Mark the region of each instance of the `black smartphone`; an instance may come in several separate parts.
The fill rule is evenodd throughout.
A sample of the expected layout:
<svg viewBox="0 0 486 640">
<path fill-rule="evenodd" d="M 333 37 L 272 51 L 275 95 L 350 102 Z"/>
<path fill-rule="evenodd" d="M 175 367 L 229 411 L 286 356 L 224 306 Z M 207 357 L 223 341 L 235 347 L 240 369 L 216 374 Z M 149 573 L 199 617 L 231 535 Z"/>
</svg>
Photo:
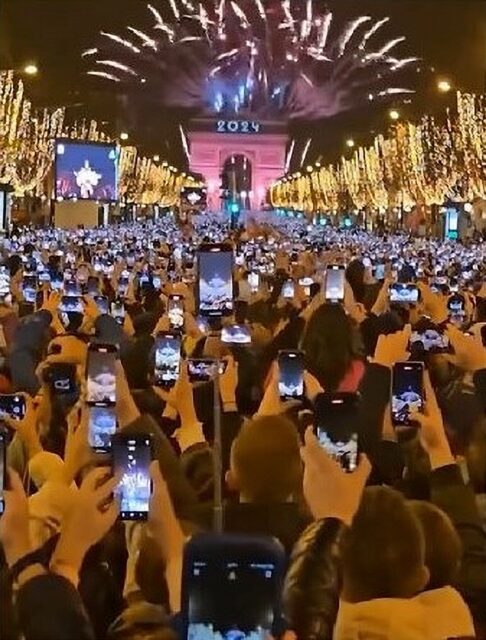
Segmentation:
<svg viewBox="0 0 486 640">
<path fill-rule="evenodd" d="M 97 306 L 99 313 L 103 315 L 104 314 L 108 314 L 109 312 L 109 302 L 108 297 L 107 297 L 103 295 L 94 295 L 93 298 Z"/>
<path fill-rule="evenodd" d="M 169 387 L 174 386 L 179 376 L 181 355 L 181 339 L 180 335 L 168 332 L 162 332 L 157 334 L 155 341 L 155 352 L 154 383 L 158 386 Z"/>
<path fill-rule="evenodd" d="M 36 304 L 37 298 L 38 283 L 38 279 L 37 275 L 24 275 L 22 282 L 22 291 L 25 303 Z"/>
<path fill-rule="evenodd" d="M 281 595 L 286 563 L 283 547 L 273 538 L 229 535 L 200 534 L 192 538 L 186 545 L 184 551 L 181 608 L 184 640 L 212 639 L 261 640 L 271 637 L 278 637 L 282 614 Z"/>
<path fill-rule="evenodd" d="M 345 267 L 341 265 L 331 265 L 326 268 L 325 295 L 326 300 L 332 302 L 340 302 L 344 300 L 345 271 Z"/>
<path fill-rule="evenodd" d="M 221 339 L 222 343 L 239 345 L 251 344 L 251 334 L 250 329 L 247 325 L 239 324 L 240 325 L 234 324 L 222 328 Z"/>
<path fill-rule="evenodd" d="M 295 286 L 293 281 L 292 280 L 288 280 L 282 285 L 282 289 L 281 294 L 283 298 L 288 299 L 293 299 L 293 298 L 295 294 Z"/>
<path fill-rule="evenodd" d="M 128 435 L 118 432 L 113 436 L 111 441 L 112 447 L 113 473 L 121 477 L 120 482 L 115 490 L 114 494 L 119 503 L 121 520 L 147 521 L 151 492 L 151 482 L 149 468 L 152 458 L 152 443 L 151 438 L 148 434 L 138 435 Z"/>
<path fill-rule="evenodd" d="M 465 297 L 457 293 L 450 296 L 447 303 L 447 307 L 451 315 L 458 315 L 463 313 L 465 309 Z"/>
<path fill-rule="evenodd" d="M 25 397 L 21 394 L 0 394 L 0 420 L 8 417 L 19 421 L 25 417 L 26 407 Z"/>
<path fill-rule="evenodd" d="M 293 350 L 280 351 L 278 355 L 279 380 L 278 381 L 279 394 L 282 399 L 299 399 L 303 397 L 304 393 L 304 383 L 303 379 L 304 367 L 304 357 L 302 352 Z"/>
<path fill-rule="evenodd" d="M 88 295 L 90 295 L 94 296 L 99 295 L 99 278 L 96 276 L 89 276 L 87 280 L 86 289 Z"/>
<path fill-rule="evenodd" d="M 43 374 L 43 378 L 53 393 L 57 395 L 64 395 L 73 394 L 77 392 L 76 371 L 76 365 L 68 363 L 53 363 L 44 369 Z"/>
<path fill-rule="evenodd" d="M 417 426 L 411 420 L 410 416 L 412 412 L 422 411 L 424 404 L 424 386 L 423 382 L 424 372 L 424 364 L 421 362 L 399 362 L 394 365 L 392 372 L 391 406 L 392 416 L 392 421 L 395 426 Z"/>
<path fill-rule="evenodd" d="M 110 311 L 112 316 L 118 324 L 123 325 L 125 320 L 126 312 L 124 303 L 122 299 L 118 299 L 111 303 Z"/>
<path fill-rule="evenodd" d="M 63 289 L 65 296 L 81 296 L 81 289 L 79 284 L 76 279 L 64 279 Z"/>
<path fill-rule="evenodd" d="M 6 434 L 0 431 L 0 514 L 4 513 L 5 507 L 4 492 L 7 487 L 7 441 Z"/>
<path fill-rule="evenodd" d="M 389 289 L 389 301 L 398 304 L 416 304 L 419 300 L 419 290 L 416 284 L 410 283 L 393 283 Z"/>
<path fill-rule="evenodd" d="M 168 298 L 167 310 L 171 329 L 183 331 L 184 325 L 184 297 L 181 295 L 171 294 Z"/>
<path fill-rule="evenodd" d="M 88 422 L 88 437 L 90 447 L 97 453 L 108 453 L 111 449 L 111 441 L 113 436 L 116 432 L 117 425 L 116 406 L 103 404 L 92 404 L 88 406 L 89 415 Z"/>
<path fill-rule="evenodd" d="M 345 472 L 353 472 L 359 463 L 360 449 L 359 436 L 357 427 L 359 406 L 359 393 L 324 393 L 317 396 L 314 402 L 314 432 L 320 444 L 331 457 L 338 461 Z"/>
<path fill-rule="evenodd" d="M 88 348 L 87 373 L 86 398 L 87 403 L 94 403 L 103 404 L 107 406 L 116 404 L 116 367 L 117 349 L 115 345 L 111 344 L 103 344 L 91 343 Z"/>
<path fill-rule="evenodd" d="M 84 313 L 83 301 L 80 296 L 68 295 L 63 295 L 60 302 L 59 307 L 59 312 L 64 313 Z"/>
<path fill-rule="evenodd" d="M 198 253 L 198 292 L 199 314 L 209 316 L 217 316 L 228 315 L 233 311 L 234 301 L 233 260 L 233 248 L 226 244 L 206 244 L 200 246 Z"/>
<path fill-rule="evenodd" d="M 192 382 L 206 382 L 215 377 L 217 370 L 220 375 L 224 374 L 227 366 L 227 361 L 223 360 L 218 361 L 218 360 L 207 358 L 196 359 L 192 358 L 187 359 L 189 380 Z"/>
<path fill-rule="evenodd" d="M 412 333 L 410 338 L 409 347 L 410 352 L 420 353 L 441 354 L 451 352 L 451 347 L 449 339 L 447 335 L 441 327 L 434 325 L 415 329 Z"/>
</svg>

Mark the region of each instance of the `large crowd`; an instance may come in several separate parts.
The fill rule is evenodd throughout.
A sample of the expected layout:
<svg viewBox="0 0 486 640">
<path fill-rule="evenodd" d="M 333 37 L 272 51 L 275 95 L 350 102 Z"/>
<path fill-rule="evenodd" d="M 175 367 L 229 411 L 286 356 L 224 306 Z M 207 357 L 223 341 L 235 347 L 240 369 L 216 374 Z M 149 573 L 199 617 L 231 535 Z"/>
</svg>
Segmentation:
<svg viewBox="0 0 486 640">
<path fill-rule="evenodd" d="M 170 640 L 251 640 L 284 637 L 288 640 L 435 640 L 486 637 L 486 244 L 480 240 L 450 241 L 318 226 L 302 220 L 250 220 L 237 229 L 218 217 L 200 216 L 182 224 L 170 217 L 153 222 L 74 230 L 15 228 L 0 242 L 0 640 Z"/>
</svg>

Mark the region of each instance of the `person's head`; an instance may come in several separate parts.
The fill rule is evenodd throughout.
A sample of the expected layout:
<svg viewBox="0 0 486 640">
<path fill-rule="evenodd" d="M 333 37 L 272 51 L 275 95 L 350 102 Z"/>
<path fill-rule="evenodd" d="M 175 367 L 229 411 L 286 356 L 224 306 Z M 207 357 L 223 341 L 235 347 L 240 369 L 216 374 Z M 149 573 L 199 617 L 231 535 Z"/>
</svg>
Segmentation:
<svg viewBox="0 0 486 640">
<path fill-rule="evenodd" d="M 450 518 L 440 509 L 428 501 L 409 501 L 409 506 L 420 521 L 425 539 L 425 562 L 430 574 L 426 589 L 436 589 L 452 584 L 456 577 L 460 566 L 462 552 L 461 541 Z"/>
<path fill-rule="evenodd" d="M 364 492 L 360 506 L 349 529 L 344 532 L 341 543 L 343 582 L 343 599 L 349 602 L 358 602 L 381 598 L 410 598 L 423 589 L 428 582 L 429 576 L 425 561 L 425 545 L 424 534 L 419 520 L 400 493 L 390 488 L 380 486 L 367 488 Z"/>
<path fill-rule="evenodd" d="M 352 324 L 341 305 L 333 304 L 324 304 L 316 310 L 307 323 L 301 345 L 305 355 L 307 369 L 318 378 L 326 391 L 336 390 L 347 371 L 354 357 L 354 340 Z"/>
<path fill-rule="evenodd" d="M 302 469 L 298 433 L 292 421 L 284 415 L 258 417 L 244 423 L 232 446 L 230 468 L 226 477 L 229 488 L 239 492 L 241 500 L 247 502 L 286 502 L 301 490 L 302 482 Z"/>
<path fill-rule="evenodd" d="M 346 279 L 352 290 L 356 302 L 363 303 L 365 292 L 365 285 L 364 281 L 366 268 L 365 270 L 364 263 L 357 259 L 353 259 L 346 268 Z"/>
</svg>

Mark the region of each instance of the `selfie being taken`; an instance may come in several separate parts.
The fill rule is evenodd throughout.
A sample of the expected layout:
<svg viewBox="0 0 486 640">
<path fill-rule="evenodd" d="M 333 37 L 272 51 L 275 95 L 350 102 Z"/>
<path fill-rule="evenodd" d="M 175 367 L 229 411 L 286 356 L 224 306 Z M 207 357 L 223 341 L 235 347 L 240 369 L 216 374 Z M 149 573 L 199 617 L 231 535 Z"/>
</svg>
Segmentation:
<svg viewBox="0 0 486 640">
<path fill-rule="evenodd" d="M 0 0 L 0 640 L 486 640 L 486 1 L 477 0 Z"/>
</svg>

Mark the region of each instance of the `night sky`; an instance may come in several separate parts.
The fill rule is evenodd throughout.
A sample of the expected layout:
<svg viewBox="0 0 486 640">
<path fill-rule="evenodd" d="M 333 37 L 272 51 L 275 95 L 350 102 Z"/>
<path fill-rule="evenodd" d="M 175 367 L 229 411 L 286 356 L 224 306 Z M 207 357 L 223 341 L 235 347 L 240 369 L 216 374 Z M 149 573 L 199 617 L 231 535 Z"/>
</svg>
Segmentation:
<svg viewBox="0 0 486 640">
<path fill-rule="evenodd" d="M 352 136 L 358 143 L 370 141 L 373 132 L 383 131 L 387 125 L 386 113 L 390 106 L 397 106 L 404 116 L 414 117 L 428 111 L 441 111 L 452 97 L 439 96 L 433 89 L 438 75 L 446 76 L 460 89 L 481 92 L 486 86 L 486 0 L 335 0 L 327 3 L 335 14 L 335 21 L 366 14 L 378 18 L 388 15 L 392 18 L 387 34 L 391 37 L 407 36 L 407 44 L 399 49 L 400 57 L 415 55 L 423 59 L 420 73 L 414 72 L 410 82 L 418 91 L 409 105 L 398 102 L 386 105 L 373 105 L 367 110 L 357 110 L 331 120 L 294 127 L 294 133 L 302 140 L 313 137 L 309 160 L 316 159 L 320 154 L 326 159 L 336 159 L 343 150 L 343 139 Z M 123 101 L 83 74 L 86 69 L 80 56 L 81 52 L 95 43 L 100 28 L 120 33 L 128 23 L 143 29 L 153 24 L 142 0 L 0 0 L 0 68 L 21 67 L 28 61 L 34 60 L 42 71 L 38 77 L 27 81 L 29 94 L 38 105 L 69 105 L 73 116 L 90 115 L 109 122 L 115 132 L 127 125 Z M 139 126 L 135 139 L 146 152 L 162 154 L 181 166 L 183 156 L 176 124 L 180 115 L 153 107 L 143 115 L 144 127 Z M 163 5 L 167 0 L 153 0 L 154 4 Z"/>
</svg>

